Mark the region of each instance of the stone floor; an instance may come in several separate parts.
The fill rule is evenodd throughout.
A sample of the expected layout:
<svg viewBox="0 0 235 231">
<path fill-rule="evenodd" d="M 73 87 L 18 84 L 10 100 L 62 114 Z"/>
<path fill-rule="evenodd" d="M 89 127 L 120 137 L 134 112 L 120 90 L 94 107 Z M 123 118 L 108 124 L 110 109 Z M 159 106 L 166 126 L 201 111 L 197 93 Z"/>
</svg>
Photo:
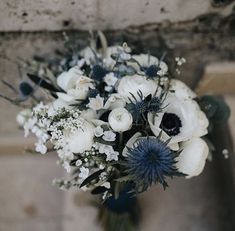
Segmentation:
<svg viewBox="0 0 235 231">
<path fill-rule="evenodd" d="M 59 190 L 51 184 L 54 177 L 59 177 L 63 176 L 63 172 L 61 168 L 56 165 L 56 156 L 52 154 L 46 156 L 14 153 L 7 155 L 1 152 L 0 159 L 0 231 L 85 231 L 97 231 L 101 229 L 96 222 L 96 209 L 89 204 L 90 196 L 82 193 L 78 193 L 74 191 L 66 192 Z M 228 193 L 224 188 L 223 183 L 218 177 L 218 169 L 212 162 L 208 162 L 202 175 L 196 178 L 190 180 L 178 179 L 170 182 L 170 188 L 165 191 L 160 187 L 155 187 L 140 196 L 140 202 L 142 210 L 142 216 L 141 231 L 185 231 L 230 231 L 234 230 L 232 224 L 230 213 L 229 202 L 226 198 Z M 233 113 L 231 118 L 232 132 L 235 136 L 234 123 L 235 107 L 231 107 Z M 235 106 L 235 97 L 226 97 L 229 104 Z"/>
</svg>

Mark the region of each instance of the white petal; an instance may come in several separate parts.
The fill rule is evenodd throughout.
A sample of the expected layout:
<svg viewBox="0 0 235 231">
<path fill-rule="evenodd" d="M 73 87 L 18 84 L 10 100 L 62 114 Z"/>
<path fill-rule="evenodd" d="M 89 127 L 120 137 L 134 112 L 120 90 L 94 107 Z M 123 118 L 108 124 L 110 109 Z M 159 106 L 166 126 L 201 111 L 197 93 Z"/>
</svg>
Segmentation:
<svg viewBox="0 0 235 231">
<path fill-rule="evenodd" d="M 174 93 L 174 95 L 177 97 L 181 99 L 186 99 L 190 98 L 191 99 L 196 98 L 197 95 L 184 83 L 182 81 L 175 79 L 171 79 L 170 84 L 170 90 L 176 91 Z"/>
<path fill-rule="evenodd" d="M 57 78 L 57 82 L 58 86 L 62 88 L 63 90 L 67 91 L 68 89 L 68 84 L 71 78 L 72 77 L 68 77 L 67 75 L 67 72 L 64 72 L 60 74 Z"/>
<path fill-rule="evenodd" d="M 188 178 L 199 175 L 202 171 L 205 165 L 206 160 L 209 153 L 209 149 L 206 143 L 203 139 L 199 138 L 194 138 L 191 140 L 183 143 L 182 146 L 183 150 L 180 154 L 178 158 L 178 162 L 177 162 L 176 166 L 181 173 L 187 174 L 187 178 Z"/>
<path fill-rule="evenodd" d="M 71 96 L 65 93 L 58 92 L 56 93 L 59 98 L 67 102 L 70 102 L 74 100 L 74 97 Z"/>
<path fill-rule="evenodd" d="M 127 148 L 129 148 L 133 147 L 133 145 L 136 141 L 138 137 L 141 137 L 141 133 L 139 132 L 136 133 L 130 138 L 126 144 L 126 145 L 123 150 L 122 154 L 125 158 L 127 156 L 128 150 Z"/>
<path fill-rule="evenodd" d="M 161 138 L 159 138 L 163 141 L 165 141 L 169 140 L 170 136 L 169 136 L 159 127 L 164 113 L 157 113 L 157 115 L 153 118 L 154 115 L 152 113 L 148 113 L 148 122 L 152 131 L 156 137 L 158 137 L 161 131 Z M 168 144 L 167 146 L 172 150 L 176 151 L 179 150 L 179 146 L 177 142 L 174 142 L 174 140 L 171 140 Z M 154 119 L 154 123 L 153 122 Z"/>
</svg>

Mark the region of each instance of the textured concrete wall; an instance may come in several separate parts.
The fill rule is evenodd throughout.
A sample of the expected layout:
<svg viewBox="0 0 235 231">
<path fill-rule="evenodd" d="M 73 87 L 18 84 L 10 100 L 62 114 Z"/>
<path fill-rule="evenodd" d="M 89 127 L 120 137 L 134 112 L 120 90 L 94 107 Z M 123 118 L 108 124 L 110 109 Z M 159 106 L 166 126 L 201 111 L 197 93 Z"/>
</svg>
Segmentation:
<svg viewBox="0 0 235 231">
<path fill-rule="evenodd" d="M 223 15 L 229 14 L 233 6 L 232 0 L 145 0 L 61 0 L 39 0 L 35 1 L 29 0 L 0 0 L 0 31 L 34 31 L 47 30 L 52 31 L 68 29 L 77 29 L 81 30 L 98 29 L 121 29 L 130 26 L 135 26 L 153 23 L 160 23 L 164 21 L 177 22 L 191 20 L 203 14 L 218 12 Z"/>
</svg>

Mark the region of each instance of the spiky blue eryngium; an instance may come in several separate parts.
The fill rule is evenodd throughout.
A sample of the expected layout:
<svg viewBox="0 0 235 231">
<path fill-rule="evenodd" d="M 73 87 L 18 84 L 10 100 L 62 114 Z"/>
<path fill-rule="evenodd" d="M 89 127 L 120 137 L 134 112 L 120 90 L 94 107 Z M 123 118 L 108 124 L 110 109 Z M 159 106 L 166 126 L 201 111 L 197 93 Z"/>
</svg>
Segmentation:
<svg viewBox="0 0 235 231">
<path fill-rule="evenodd" d="M 178 171 L 175 165 L 177 161 L 175 158 L 179 155 L 174 152 L 167 147 L 167 143 L 165 143 L 154 137 L 149 137 L 147 138 L 143 138 L 139 140 L 135 143 L 133 148 L 128 148 L 128 154 L 126 160 L 126 172 L 137 186 L 139 189 L 139 191 L 143 191 L 153 184 L 159 183 L 163 185 L 164 188 L 168 186 L 165 180 L 166 177 L 180 176 L 181 175 Z"/>
<path fill-rule="evenodd" d="M 141 118 L 145 118 L 146 117 L 148 112 L 159 112 L 161 109 L 162 101 L 163 100 L 156 96 L 153 97 L 151 94 L 145 97 L 144 97 L 142 92 L 139 90 L 137 93 L 138 97 L 136 98 L 134 95 L 130 93 L 132 96 L 132 98 L 129 98 L 130 103 L 128 103 L 126 104 L 126 108 L 132 115 L 135 122 L 138 122 Z"/>
</svg>

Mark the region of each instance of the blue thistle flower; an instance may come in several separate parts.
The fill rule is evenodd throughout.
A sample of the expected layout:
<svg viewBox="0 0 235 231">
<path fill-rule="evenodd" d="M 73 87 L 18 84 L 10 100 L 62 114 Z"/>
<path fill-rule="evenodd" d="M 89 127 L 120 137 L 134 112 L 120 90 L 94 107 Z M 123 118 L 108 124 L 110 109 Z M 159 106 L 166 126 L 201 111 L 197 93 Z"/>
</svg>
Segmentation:
<svg viewBox="0 0 235 231">
<path fill-rule="evenodd" d="M 100 92 L 96 89 L 89 89 L 88 93 L 87 98 L 95 98 L 99 93 Z"/>
<path fill-rule="evenodd" d="M 158 74 L 157 74 L 160 69 L 159 66 L 155 65 L 151 65 L 145 69 L 145 73 L 147 77 L 152 78 L 158 76 Z"/>
<path fill-rule="evenodd" d="M 159 98 L 161 97 L 156 97 L 156 96 L 152 98 L 149 104 L 148 111 L 151 112 L 159 112 L 161 110 L 161 106 L 163 102 L 163 99 Z"/>
<path fill-rule="evenodd" d="M 126 172 L 130 177 L 130 178 L 136 185 L 136 189 L 138 193 L 144 191 L 153 184 L 159 183 L 163 185 L 164 190 L 168 185 L 165 179 L 167 177 L 179 176 L 183 174 L 179 173 L 175 165 L 177 161 L 175 159 L 178 155 L 178 153 L 171 150 L 167 146 L 167 142 L 163 142 L 156 138 L 147 137 L 139 140 L 138 139 L 133 148 L 128 148 L 128 154 L 126 158 L 126 163 L 124 164 L 126 168 Z"/>
<path fill-rule="evenodd" d="M 32 94 L 34 90 L 32 86 L 28 83 L 26 82 L 22 82 L 21 84 L 20 82 L 19 89 L 22 96 L 26 97 Z"/>
<path fill-rule="evenodd" d="M 107 73 L 107 72 L 103 67 L 99 65 L 95 65 L 92 70 L 92 76 L 91 74 L 92 79 L 99 80 L 97 81 L 102 81 L 102 80 Z"/>
<path fill-rule="evenodd" d="M 145 97 L 144 97 L 142 92 L 140 91 L 137 92 L 139 98 L 138 99 L 132 94 L 133 99 L 129 98 L 130 103 L 127 103 L 126 108 L 132 115 L 135 122 L 137 122 L 142 119 L 145 119 L 147 115 L 148 112 L 158 112 L 161 110 L 161 106 L 163 102 L 163 98 L 156 97 L 155 95 L 153 98 L 151 94 Z"/>
</svg>

